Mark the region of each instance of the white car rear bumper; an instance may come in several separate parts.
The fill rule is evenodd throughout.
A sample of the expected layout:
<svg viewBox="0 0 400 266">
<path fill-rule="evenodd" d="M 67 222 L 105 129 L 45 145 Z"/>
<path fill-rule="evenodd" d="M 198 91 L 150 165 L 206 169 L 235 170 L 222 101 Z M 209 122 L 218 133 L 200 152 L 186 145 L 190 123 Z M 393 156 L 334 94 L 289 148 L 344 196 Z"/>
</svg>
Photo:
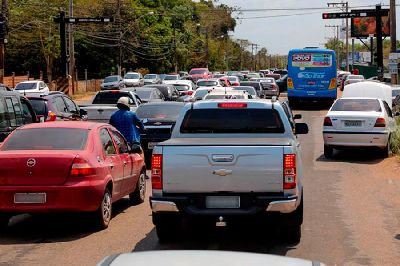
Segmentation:
<svg viewBox="0 0 400 266">
<path fill-rule="evenodd" d="M 388 140 L 389 132 L 353 132 L 341 131 L 328 130 L 324 131 L 323 130 L 324 145 L 337 146 L 374 147 L 386 147 Z"/>
</svg>

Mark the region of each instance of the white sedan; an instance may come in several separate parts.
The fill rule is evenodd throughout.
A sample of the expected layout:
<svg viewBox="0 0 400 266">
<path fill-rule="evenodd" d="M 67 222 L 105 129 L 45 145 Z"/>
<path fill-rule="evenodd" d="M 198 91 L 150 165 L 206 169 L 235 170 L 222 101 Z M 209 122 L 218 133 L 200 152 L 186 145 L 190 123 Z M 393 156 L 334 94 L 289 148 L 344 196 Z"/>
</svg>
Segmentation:
<svg viewBox="0 0 400 266">
<path fill-rule="evenodd" d="M 45 94 L 49 93 L 49 89 L 47 85 L 43 81 L 37 80 L 33 80 L 31 81 L 27 81 L 21 82 L 16 85 L 14 90 L 18 91 L 22 94 L 31 93 L 40 93 Z"/>
<path fill-rule="evenodd" d="M 327 159 L 333 157 L 334 148 L 353 147 L 379 147 L 384 157 L 390 156 L 390 144 L 391 134 L 395 131 L 396 126 L 391 109 L 387 103 L 383 100 L 375 98 L 349 97 L 336 100 L 328 112 L 324 120 L 323 128 L 324 150 L 324 154 Z"/>
</svg>

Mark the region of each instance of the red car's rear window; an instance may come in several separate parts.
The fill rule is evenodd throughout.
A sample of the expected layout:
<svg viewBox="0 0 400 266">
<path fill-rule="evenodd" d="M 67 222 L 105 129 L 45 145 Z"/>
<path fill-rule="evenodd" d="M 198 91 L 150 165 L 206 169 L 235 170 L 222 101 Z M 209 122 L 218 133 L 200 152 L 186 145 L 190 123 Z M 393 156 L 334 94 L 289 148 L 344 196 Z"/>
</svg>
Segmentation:
<svg viewBox="0 0 400 266">
<path fill-rule="evenodd" d="M 67 128 L 34 128 L 30 129 L 26 129 L 16 130 L 4 143 L 1 149 L 2 151 L 11 150 L 82 150 L 85 148 L 89 131 L 87 129 Z"/>
</svg>

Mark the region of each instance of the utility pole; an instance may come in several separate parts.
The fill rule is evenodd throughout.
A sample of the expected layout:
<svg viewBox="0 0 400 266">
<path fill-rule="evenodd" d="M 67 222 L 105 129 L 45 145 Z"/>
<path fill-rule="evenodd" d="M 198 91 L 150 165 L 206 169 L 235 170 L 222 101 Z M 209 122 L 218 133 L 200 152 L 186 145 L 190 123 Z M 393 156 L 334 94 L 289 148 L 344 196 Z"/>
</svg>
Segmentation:
<svg viewBox="0 0 400 266">
<path fill-rule="evenodd" d="M 122 40 L 123 36 L 121 24 L 121 5 L 120 0 L 117 0 L 117 16 L 119 33 L 118 46 L 119 50 L 118 57 L 118 63 L 117 72 L 118 76 L 121 76 L 122 72 Z"/>
<path fill-rule="evenodd" d="M 55 22 L 59 23 L 60 44 L 61 68 L 61 73 L 62 77 L 67 77 L 68 75 L 68 65 L 67 61 L 66 42 L 66 29 L 65 24 L 66 26 L 65 19 L 65 12 L 60 10 L 59 14 L 59 18 L 55 18 Z"/>
<path fill-rule="evenodd" d="M 75 87 L 74 89 L 75 83 L 75 66 L 74 47 L 74 36 L 73 31 L 74 27 L 73 24 L 68 24 L 68 29 L 69 53 L 69 75 L 71 79 L 72 83 L 72 95 L 75 91 Z M 69 0 L 69 17 L 73 17 L 73 0 Z"/>
<path fill-rule="evenodd" d="M 345 43 L 346 47 L 346 71 L 349 71 L 349 62 L 348 58 L 349 50 L 349 25 L 348 18 L 345 19 L 346 25 L 346 39 Z M 328 7 L 340 7 L 342 11 L 347 12 L 345 13 L 349 12 L 349 6 L 348 2 L 343 2 L 334 2 L 328 3 Z"/>
<path fill-rule="evenodd" d="M 335 44 L 336 55 L 337 63 L 337 68 L 339 65 L 340 60 L 339 55 L 339 51 L 340 47 L 339 42 L 339 25 L 325 25 L 326 28 L 334 28 L 335 38 L 334 36 Z"/>
<path fill-rule="evenodd" d="M 396 46 L 397 42 L 396 29 L 396 0 L 390 0 L 390 24 L 391 44 L 391 53 L 396 53 L 397 48 Z M 398 72 L 400 71 L 397 71 L 397 74 L 392 74 L 391 77 L 392 84 L 396 84 L 400 83 Z"/>
<path fill-rule="evenodd" d="M 5 67 L 5 43 L 7 42 L 6 38 L 8 26 L 8 1 L 6 0 L 2 0 L 2 9 L 0 21 L 0 72 L 0 83 L 4 83 Z"/>
<path fill-rule="evenodd" d="M 376 5 L 376 26 L 377 46 L 377 57 L 378 75 L 378 79 L 382 81 L 383 75 L 383 50 L 382 31 L 382 22 L 381 5 L 379 4 L 380 5 Z"/>
<path fill-rule="evenodd" d="M 208 30 L 208 26 L 206 26 L 206 33 L 205 31 L 206 35 L 206 67 L 208 70 L 209 64 L 209 41 Z"/>
<path fill-rule="evenodd" d="M 178 73 L 178 66 L 177 53 L 177 49 L 176 32 L 176 20 L 175 16 L 172 16 L 173 24 L 173 38 L 174 56 L 174 72 L 177 73 Z M 208 44 L 207 46 L 207 51 L 208 49 Z M 207 63 L 208 65 L 208 61 L 207 59 Z"/>
</svg>

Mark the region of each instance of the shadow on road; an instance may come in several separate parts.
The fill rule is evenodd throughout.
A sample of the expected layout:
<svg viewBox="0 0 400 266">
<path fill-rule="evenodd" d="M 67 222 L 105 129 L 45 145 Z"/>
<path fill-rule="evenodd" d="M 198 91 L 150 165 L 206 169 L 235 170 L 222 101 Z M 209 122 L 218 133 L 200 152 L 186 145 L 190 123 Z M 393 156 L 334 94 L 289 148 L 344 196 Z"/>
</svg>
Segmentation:
<svg viewBox="0 0 400 266">
<path fill-rule="evenodd" d="M 48 214 L 39 214 L 33 215 L 25 214 L 14 216 L 10 221 L 9 226 L 1 231 L 0 244 L 31 244 L 44 243 L 67 242 L 86 237 L 96 232 L 97 232 L 92 219 L 92 215 L 79 213 L 52 213 Z M 123 199 L 113 204 L 113 217 L 114 217 L 126 211 L 125 210 L 131 206 L 129 199 Z"/>
<path fill-rule="evenodd" d="M 325 158 L 323 154 L 322 154 L 315 160 L 321 162 L 342 162 L 362 164 L 369 164 L 371 165 L 380 163 L 384 159 L 381 154 L 379 149 L 371 148 L 352 148 L 354 149 L 336 150 L 335 149 L 333 158 L 329 159 Z"/>
<path fill-rule="evenodd" d="M 146 237 L 136 244 L 132 252 L 140 251 L 161 250 L 212 250 L 235 251 L 282 255 L 283 257 L 290 249 L 296 249 L 296 246 L 280 241 L 278 232 L 266 232 L 261 233 L 255 229 L 246 229 L 239 231 L 227 228 L 220 229 L 222 228 L 212 228 L 214 229 L 204 230 L 196 234 L 190 233 L 182 236 L 181 239 L 168 243 L 160 243 L 158 240 L 155 229 L 149 232 Z"/>
</svg>

